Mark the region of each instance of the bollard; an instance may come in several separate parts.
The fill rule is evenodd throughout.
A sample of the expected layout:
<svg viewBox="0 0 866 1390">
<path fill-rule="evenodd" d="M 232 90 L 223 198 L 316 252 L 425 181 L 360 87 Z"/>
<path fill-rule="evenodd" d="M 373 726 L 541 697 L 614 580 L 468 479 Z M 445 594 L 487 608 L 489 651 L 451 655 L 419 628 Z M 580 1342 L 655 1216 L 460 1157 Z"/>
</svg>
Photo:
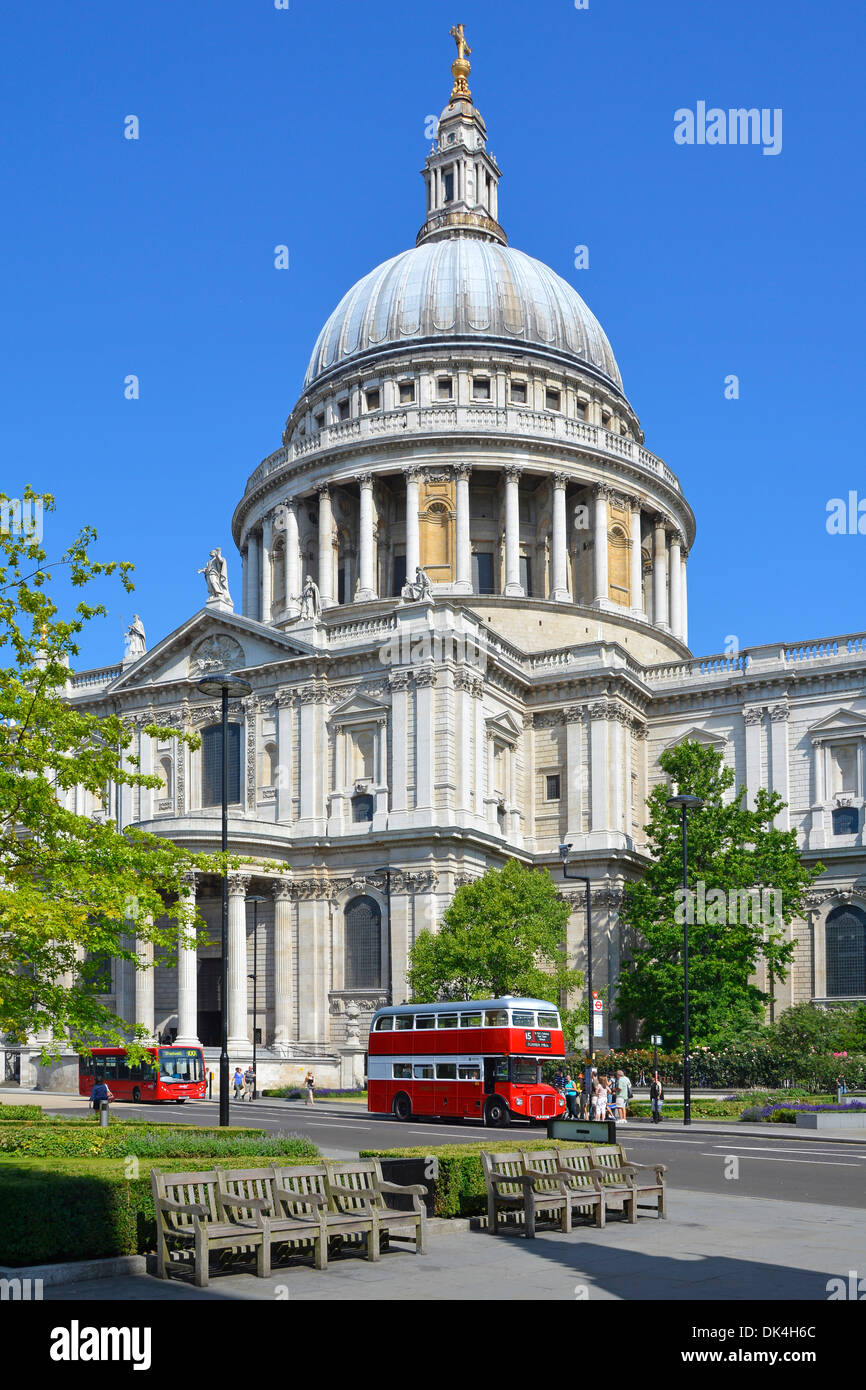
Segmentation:
<svg viewBox="0 0 866 1390">
<path fill-rule="evenodd" d="M 213 1070 L 209 1071 L 208 1092 L 208 1098 L 211 1099 L 213 1091 L 213 1083 L 214 1075 Z"/>
<path fill-rule="evenodd" d="M 100 1127 L 108 1127 L 109 1121 L 109 1104 L 107 1100 L 102 1100 L 99 1105 L 99 1123 Z"/>
</svg>

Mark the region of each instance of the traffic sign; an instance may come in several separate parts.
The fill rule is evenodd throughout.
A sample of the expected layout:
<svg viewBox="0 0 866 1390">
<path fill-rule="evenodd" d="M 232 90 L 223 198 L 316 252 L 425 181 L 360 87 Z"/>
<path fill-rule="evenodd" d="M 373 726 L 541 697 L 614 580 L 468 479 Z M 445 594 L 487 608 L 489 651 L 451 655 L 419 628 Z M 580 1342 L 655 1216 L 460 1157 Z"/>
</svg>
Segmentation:
<svg viewBox="0 0 866 1390">
<path fill-rule="evenodd" d="M 594 997 L 593 1002 L 593 1011 L 596 1013 L 603 1013 L 603 1001 Z"/>
<path fill-rule="evenodd" d="M 662 1046 L 662 1035 L 651 1035 L 650 1041 L 652 1045 L 657 1046 Z"/>
</svg>

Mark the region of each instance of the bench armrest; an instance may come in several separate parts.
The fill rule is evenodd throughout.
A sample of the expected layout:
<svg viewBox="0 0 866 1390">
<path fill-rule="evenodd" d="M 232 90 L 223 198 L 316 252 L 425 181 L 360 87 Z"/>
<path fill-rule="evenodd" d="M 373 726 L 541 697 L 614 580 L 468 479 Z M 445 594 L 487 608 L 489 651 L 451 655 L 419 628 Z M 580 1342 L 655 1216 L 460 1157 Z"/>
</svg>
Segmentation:
<svg viewBox="0 0 866 1390">
<path fill-rule="evenodd" d="M 270 1210 L 272 1204 L 270 1199 L 262 1197 L 243 1197 L 220 1192 L 218 1200 L 221 1205 L 231 1207 L 242 1207 L 261 1212 Z"/>
<path fill-rule="evenodd" d="M 281 1188 L 276 1188 L 276 1196 L 287 1205 L 309 1205 L 317 1207 L 327 1206 L 327 1199 L 325 1195 L 320 1193 L 297 1193 L 293 1191 Z"/>
<path fill-rule="evenodd" d="M 578 1190 L 580 1186 L 592 1187 L 596 1191 L 600 1190 L 602 1185 L 597 1169 L 581 1170 L 557 1169 L 555 1175 L 564 1181 L 572 1192 Z M 589 1183 L 582 1182 L 572 1187 L 576 1178 L 589 1179 Z"/>
<path fill-rule="evenodd" d="M 667 1170 L 667 1165 L 661 1164 L 637 1164 L 629 1162 L 626 1166 L 636 1171 L 652 1171 L 659 1175 L 664 1174 Z"/>
<path fill-rule="evenodd" d="M 423 1197 L 427 1195 L 427 1188 L 422 1184 L 400 1185 L 394 1183 L 383 1181 L 378 1186 L 378 1190 L 383 1193 L 395 1195 L 410 1195 L 419 1197 Z"/>
<path fill-rule="evenodd" d="M 353 1215 L 351 1206 L 347 1210 L 346 1205 L 349 1201 L 361 1204 L 356 1208 L 357 1214 L 375 1212 L 377 1204 L 376 1199 L 377 1193 L 370 1189 L 342 1189 L 338 1187 L 332 1189 L 334 1199 L 344 1210 L 346 1215 Z"/>
<path fill-rule="evenodd" d="M 198 1217 L 207 1217 L 210 1213 L 205 1205 L 197 1203 L 180 1203 L 168 1198 L 158 1198 L 157 1207 L 160 1212 L 167 1213 L 180 1213 Z"/>
</svg>

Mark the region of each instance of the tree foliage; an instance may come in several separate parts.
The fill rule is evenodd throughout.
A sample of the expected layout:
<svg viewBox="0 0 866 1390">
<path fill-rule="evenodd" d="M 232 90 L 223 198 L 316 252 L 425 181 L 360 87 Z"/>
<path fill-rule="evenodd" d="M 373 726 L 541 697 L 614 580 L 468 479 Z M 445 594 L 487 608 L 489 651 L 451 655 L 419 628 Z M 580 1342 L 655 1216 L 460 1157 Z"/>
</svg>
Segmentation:
<svg viewBox="0 0 866 1390">
<path fill-rule="evenodd" d="M 556 886 L 546 872 L 529 869 L 510 859 L 501 870 L 490 868 L 477 881 L 460 887 L 444 914 L 439 932 L 421 931 L 410 954 L 409 981 L 413 1002 L 494 997 L 510 994 L 557 1001 L 561 992 L 578 987 L 583 977 L 567 966 L 565 938 L 569 906 L 558 897 Z"/>
<path fill-rule="evenodd" d="M 688 884 L 695 895 L 694 920 L 688 925 L 691 1041 L 713 1047 L 734 1036 L 742 1040 L 760 1034 L 767 995 L 748 979 L 765 960 L 776 981 L 784 980 L 795 947 L 785 927 L 802 911 L 804 894 L 824 866 L 805 867 L 798 857 L 795 831 L 780 831 L 772 822 L 784 805 L 779 795 L 760 788 L 750 810 L 743 787 L 733 796 L 734 774 L 716 750 L 689 740 L 664 753 L 659 764 L 679 790 L 703 798 L 704 808 L 688 814 Z M 627 886 L 621 916 L 632 940 L 631 955 L 618 979 L 617 1014 L 620 1020 L 638 1019 L 642 1036 L 661 1032 L 668 1047 L 678 1046 L 683 1039 L 684 1001 L 682 866 L 682 826 L 680 809 L 667 807 L 668 786 L 659 784 L 649 796 L 648 843 L 652 861 L 642 882 Z M 757 890 L 757 902 L 745 907 L 750 890 Z M 727 904 L 723 914 L 716 904 L 724 897 Z M 705 910 L 699 906 L 701 893 L 708 903 Z"/>
<path fill-rule="evenodd" d="M 130 1030 L 101 1000 L 107 959 L 128 959 L 140 966 L 131 932 L 173 961 L 180 936 L 193 945 L 193 927 L 178 896 L 185 874 L 192 869 L 222 872 L 223 857 L 192 855 L 164 839 L 132 828 L 120 833 L 111 820 L 77 815 L 63 804 L 64 794 L 79 785 L 102 799 L 108 786 L 159 787 L 160 777 L 142 774 L 130 750 L 133 730 L 119 715 L 98 716 L 68 702 L 69 665 L 79 652 L 78 638 L 87 623 L 106 612 L 104 605 L 81 598 L 69 617 L 62 617 L 49 591 L 57 570 L 83 595 L 93 582 L 114 575 L 131 591 L 131 564 L 93 558 L 96 531 L 87 526 L 51 564 L 33 525 L 0 533 L 0 805 L 0 1033 L 17 1042 L 38 1031 L 53 1030 L 57 1041 L 46 1048 L 54 1051 L 66 1032 L 73 1049 L 97 1042 L 124 1043 Z M 53 498 L 25 490 L 25 515 L 39 503 L 43 516 L 54 512 Z M 178 737 L 177 732 L 152 725 L 145 731 L 154 736 Z M 181 736 L 195 747 L 196 737 Z"/>
</svg>

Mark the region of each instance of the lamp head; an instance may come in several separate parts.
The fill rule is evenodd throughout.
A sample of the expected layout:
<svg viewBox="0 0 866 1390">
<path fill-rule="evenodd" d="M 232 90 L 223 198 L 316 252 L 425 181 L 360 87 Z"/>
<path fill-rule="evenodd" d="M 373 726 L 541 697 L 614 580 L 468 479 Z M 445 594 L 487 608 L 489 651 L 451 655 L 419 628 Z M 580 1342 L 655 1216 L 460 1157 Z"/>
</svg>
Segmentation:
<svg viewBox="0 0 866 1390">
<path fill-rule="evenodd" d="M 570 849 L 570 844 L 566 843 L 559 845 L 559 852 L 563 865 L 566 865 L 568 860 Z"/>
<path fill-rule="evenodd" d="M 252 686 L 246 679 L 231 672 L 205 675 L 196 682 L 196 686 L 199 692 L 208 696 L 221 695 L 224 691 L 231 697 L 236 698 L 246 696 L 252 693 Z"/>
</svg>

